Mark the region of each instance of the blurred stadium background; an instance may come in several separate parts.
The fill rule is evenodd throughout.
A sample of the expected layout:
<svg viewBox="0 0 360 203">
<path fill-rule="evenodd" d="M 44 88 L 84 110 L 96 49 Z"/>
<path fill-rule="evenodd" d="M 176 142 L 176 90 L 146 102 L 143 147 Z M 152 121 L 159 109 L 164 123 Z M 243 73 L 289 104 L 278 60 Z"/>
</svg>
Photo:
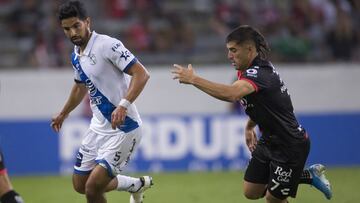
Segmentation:
<svg viewBox="0 0 360 203">
<path fill-rule="evenodd" d="M 242 175 L 250 155 L 246 148 L 243 135 L 245 116 L 239 104 L 228 104 L 211 98 L 191 87 L 181 86 L 171 79 L 170 69 L 174 63 L 184 64 L 192 63 L 199 74 L 221 83 L 231 83 L 237 76 L 226 58 L 224 38 L 230 30 L 240 24 L 248 24 L 258 28 L 264 34 L 272 49 L 271 59 L 289 88 L 298 117 L 311 136 L 312 144 L 308 165 L 318 162 L 325 164 L 335 192 L 333 202 L 360 203 L 360 196 L 356 189 L 360 178 L 360 152 L 358 146 L 360 142 L 360 79 L 360 1 L 354 0 L 101 0 L 85 1 L 92 20 L 92 27 L 98 32 L 119 38 L 142 62 L 150 70 L 151 78 L 148 85 L 136 103 L 143 118 L 145 132 L 141 145 L 126 173 L 151 173 L 155 175 L 156 187 L 148 193 L 147 202 L 248 202 L 242 196 Z M 58 24 L 56 10 L 61 1 L 29 0 L 0 0 L 0 145 L 4 152 L 8 169 L 17 189 L 28 203 L 84 202 L 84 198 L 72 191 L 70 177 L 75 152 L 89 121 L 89 110 L 86 106 L 87 100 L 70 116 L 59 136 L 51 131 L 49 126 L 51 117 L 61 108 L 70 90 L 73 80 L 69 57 L 73 46 L 64 36 Z M 291 202 L 327 202 L 321 194 L 309 187 L 301 187 L 299 198 Z M 124 194 L 110 193 L 110 202 L 127 202 L 128 196 Z"/>
</svg>

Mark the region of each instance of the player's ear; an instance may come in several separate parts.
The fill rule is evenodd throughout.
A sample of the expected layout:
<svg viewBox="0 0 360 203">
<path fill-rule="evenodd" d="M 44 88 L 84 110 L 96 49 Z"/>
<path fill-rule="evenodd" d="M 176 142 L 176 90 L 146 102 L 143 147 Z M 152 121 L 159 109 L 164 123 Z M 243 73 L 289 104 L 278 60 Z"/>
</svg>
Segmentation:
<svg viewBox="0 0 360 203">
<path fill-rule="evenodd" d="M 88 16 L 85 20 L 86 25 L 90 28 L 91 22 L 90 16 L 89 18 Z"/>
</svg>

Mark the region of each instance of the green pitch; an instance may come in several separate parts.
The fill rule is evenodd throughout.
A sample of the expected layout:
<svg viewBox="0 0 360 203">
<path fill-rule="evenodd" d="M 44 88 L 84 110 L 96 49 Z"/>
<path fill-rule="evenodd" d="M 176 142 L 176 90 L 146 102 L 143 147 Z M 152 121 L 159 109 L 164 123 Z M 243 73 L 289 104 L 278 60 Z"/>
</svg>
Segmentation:
<svg viewBox="0 0 360 203">
<path fill-rule="evenodd" d="M 212 172 L 208 173 L 201 172 L 197 173 L 168 173 L 152 174 L 155 186 L 146 192 L 145 203 L 216 203 L 229 202 L 233 203 L 240 202 L 250 202 L 257 203 L 264 202 L 264 200 L 252 201 L 245 199 L 242 194 L 242 184 L 243 172 Z M 15 188 L 23 197 L 26 203 L 86 203 L 85 198 L 72 190 L 71 177 L 38 176 L 40 177 L 12 177 L 12 181 Z M 315 189 L 307 185 L 300 185 L 297 199 L 290 199 L 290 203 L 306 203 L 310 202 L 317 203 L 329 202 L 340 203 L 353 203 L 360 202 L 360 192 L 359 188 L 360 176 L 360 168 L 338 168 L 334 169 L 328 169 L 326 173 L 331 182 L 334 194 L 331 201 L 326 200 L 324 196 Z M 125 192 L 111 192 L 107 194 L 108 203 L 124 203 L 129 202 L 129 194 Z"/>
</svg>

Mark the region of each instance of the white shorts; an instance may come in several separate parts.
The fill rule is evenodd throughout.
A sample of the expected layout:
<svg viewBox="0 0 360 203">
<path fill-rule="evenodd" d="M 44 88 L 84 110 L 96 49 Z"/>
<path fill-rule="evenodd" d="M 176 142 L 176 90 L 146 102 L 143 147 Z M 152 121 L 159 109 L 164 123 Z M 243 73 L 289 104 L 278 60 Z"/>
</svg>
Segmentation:
<svg viewBox="0 0 360 203">
<path fill-rule="evenodd" d="M 114 177 L 122 171 L 123 167 L 127 165 L 133 152 L 137 147 L 140 142 L 141 138 L 141 127 L 139 127 L 127 133 L 122 132 L 118 134 L 114 135 L 104 135 L 98 134 L 93 131 L 89 129 L 86 133 L 76 157 L 76 162 L 74 166 L 74 173 L 82 175 L 89 175 L 94 168 L 98 164 L 102 166 L 107 170 L 109 177 Z"/>
</svg>

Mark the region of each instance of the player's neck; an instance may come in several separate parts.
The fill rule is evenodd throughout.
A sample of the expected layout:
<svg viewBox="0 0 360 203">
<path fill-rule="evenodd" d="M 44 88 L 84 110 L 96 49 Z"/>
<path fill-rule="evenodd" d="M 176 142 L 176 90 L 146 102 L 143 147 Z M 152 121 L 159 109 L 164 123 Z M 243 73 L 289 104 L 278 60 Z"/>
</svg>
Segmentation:
<svg viewBox="0 0 360 203">
<path fill-rule="evenodd" d="M 248 69 L 252 64 L 254 60 L 258 55 L 258 53 L 256 52 L 252 52 L 248 55 L 248 59 L 247 66 L 246 66 L 239 70 L 242 72 Z"/>
<path fill-rule="evenodd" d="M 250 67 L 254 60 L 258 55 L 258 53 L 256 52 L 252 52 L 249 57 L 248 67 Z"/>
<path fill-rule="evenodd" d="M 92 32 L 90 32 L 88 38 L 87 36 L 86 42 L 82 45 L 80 45 L 80 48 L 79 53 L 82 54 L 86 48 L 87 45 L 92 35 Z"/>
</svg>

